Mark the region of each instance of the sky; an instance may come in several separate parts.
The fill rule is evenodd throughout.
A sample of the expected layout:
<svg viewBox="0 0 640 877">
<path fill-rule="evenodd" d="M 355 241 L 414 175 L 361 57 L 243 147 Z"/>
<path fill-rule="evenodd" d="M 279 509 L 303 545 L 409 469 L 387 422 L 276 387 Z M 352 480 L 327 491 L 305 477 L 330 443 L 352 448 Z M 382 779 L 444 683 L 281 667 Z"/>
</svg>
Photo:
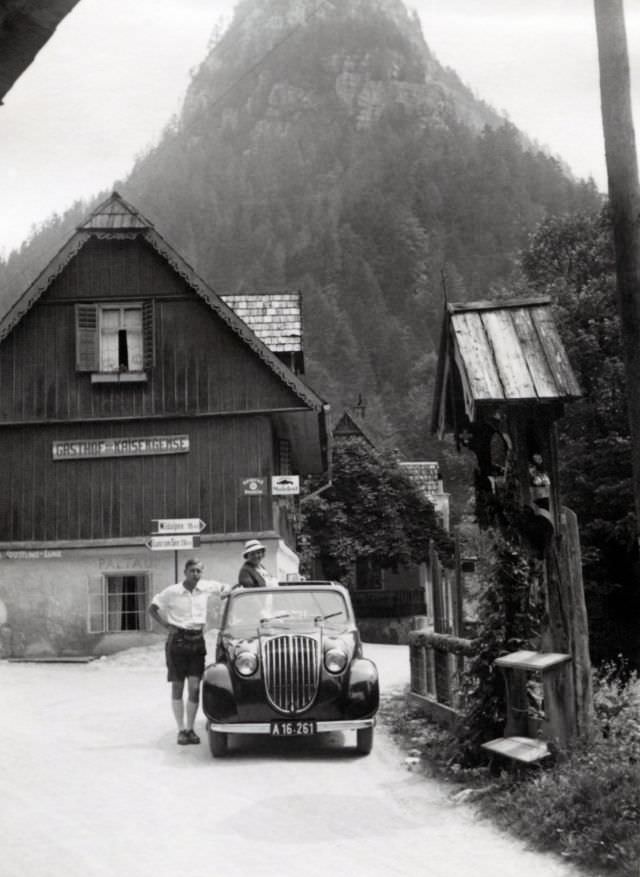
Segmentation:
<svg viewBox="0 0 640 877">
<path fill-rule="evenodd" d="M 137 155 L 157 141 L 165 125 L 178 112 L 192 71 L 204 59 L 212 32 L 230 21 L 235 0 L 80 0 L 9 93 L 0 109 L 0 186 L 3 208 L 0 212 L 0 257 L 5 257 L 32 233 L 33 228 L 54 213 L 62 213 L 78 198 L 89 197 L 127 175 Z M 598 67 L 593 0 L 418 0 L 406 4 L 418 12 L 427 44 L 443 64 L 453 68 L 475 94 L 503 113 L 530 137 L 563 160 L 577 177 L 592 177 L 603 192 L 607 189 L 599 93 Z M 640 117 L 640 0 L 625 0 L 635 121 Z"/>
</svg>

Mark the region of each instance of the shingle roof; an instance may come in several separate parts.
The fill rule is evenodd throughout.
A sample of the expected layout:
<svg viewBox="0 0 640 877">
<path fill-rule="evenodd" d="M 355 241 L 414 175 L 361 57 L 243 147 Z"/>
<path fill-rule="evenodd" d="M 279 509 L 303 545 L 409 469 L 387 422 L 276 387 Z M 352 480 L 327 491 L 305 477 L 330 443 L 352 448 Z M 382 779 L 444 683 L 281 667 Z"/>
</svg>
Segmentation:
<svg viewBox="0 0 640 877">
<path fill-rule="evenodd" d="M 434 429 L 441 428 L 445 410 L 444 401 L 448 386 L 447 379 L 449 369 L 454 362 L 462 383 L 465 405 L 469 419 L 473 421 L 476 404 L 486 403 L 541 402 L 562 401 L 579 397 L 581 393 L 553 319 L 550 300 L 545 298 L 500 302 L 482 302 L 447 305 L 441 345 L 434 401 Z"/>
<path fill-rule="evenodd" d="M 137 211 L 129 205 L 118 199 L 112 197 L 103 203 L 91 214 L 87 220 L 78 227 L 79 230 L 87 230 L 142 229 L 151 227 L 149 222 Z"/>
<path fill-rule="evenodd" d="M 441 493 L 441 485 L 439 471 L 439 464 L 436 462 L 418 461 L 401 461 L 400 465 L 406 471 L 417 486 L 430 496 Z"/>
<path fill-rule="evenodd" d="M 302 330 L 301 297 L 299 292 L 275 293 L 220 295 L 223 300 L 252 330 L 262 342 L 274 352 L 302 352 Z"/>
</svg>

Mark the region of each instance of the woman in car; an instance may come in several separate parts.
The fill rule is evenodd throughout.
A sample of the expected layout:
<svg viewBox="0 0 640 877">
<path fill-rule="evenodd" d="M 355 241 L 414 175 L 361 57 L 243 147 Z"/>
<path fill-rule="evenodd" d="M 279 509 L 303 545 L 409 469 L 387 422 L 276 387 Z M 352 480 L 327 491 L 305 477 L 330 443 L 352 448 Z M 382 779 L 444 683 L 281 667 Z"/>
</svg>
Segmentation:
<svg viewBox="0 0 640 877">
<path fill-rule="evenodd" d="M 263 564 L 263 560 L 266 553 L 266 548 L 260 541 L 256 539 L 246 541 L 243 551 L 244 562 L 239 571 L 237 587 L 249 588 L 266 587 L 272 587 L 277 585 L 278 581 L 267 570 Z"/>
</svg>

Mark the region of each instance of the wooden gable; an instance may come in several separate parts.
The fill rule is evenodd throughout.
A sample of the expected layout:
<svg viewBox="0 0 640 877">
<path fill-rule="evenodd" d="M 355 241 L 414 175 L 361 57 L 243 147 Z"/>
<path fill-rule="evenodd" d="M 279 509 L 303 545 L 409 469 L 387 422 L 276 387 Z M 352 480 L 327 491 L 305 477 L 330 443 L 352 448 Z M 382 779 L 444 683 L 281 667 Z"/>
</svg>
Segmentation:
<svg viewBox="0 0 640 877">
<path fill-rule="evenodd" d="M 255 354 L 264 367 L 296 397 L 297 407 L 323 410 L 324 402 L 280 360 L 264 341 L 253 330 L 250 323 L 246 322 L 213 291 L 155 230 L 153 226 L 119 196 L 115 194 L 94 211 L 0 320 L 0 339 L 6 338 L 25 317 L 44 293 L 48 292 L 47 302 L 64 299 L 68 300 L 135 297 L 147 298 L 184 296 L 202 300 L 241 343 Z M 153 260 L 153 252 L 161 258 Z M 173 283 L 166 278 L 173 276 Z"/>
<path fill-rule="evenodd" d="M 349 410 L 345 409 L 343 413 L 333 428 L 332 433 L 335 441 L 342 439 L 360 439 L 367 443 L 370 447 L 376 449 L 376 442 L 361 418 L 351 414 Z"/>
</svg>

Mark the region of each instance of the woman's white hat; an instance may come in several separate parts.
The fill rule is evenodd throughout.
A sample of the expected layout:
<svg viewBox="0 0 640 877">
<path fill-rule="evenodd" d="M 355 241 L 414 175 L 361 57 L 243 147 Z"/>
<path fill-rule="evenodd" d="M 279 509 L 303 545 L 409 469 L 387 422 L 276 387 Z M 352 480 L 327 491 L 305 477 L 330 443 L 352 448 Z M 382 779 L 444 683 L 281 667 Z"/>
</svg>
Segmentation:
<svg viewBox="0 0 640 877">
<path fill-rule="evenodd" d="M 243 557 L 245 557 L 252 552 L 261 550 L 266 551 L 266 548 L 259 540 L 253 539 L 247 541 L 244 546 L 243 553 Z"/>
</svg>

